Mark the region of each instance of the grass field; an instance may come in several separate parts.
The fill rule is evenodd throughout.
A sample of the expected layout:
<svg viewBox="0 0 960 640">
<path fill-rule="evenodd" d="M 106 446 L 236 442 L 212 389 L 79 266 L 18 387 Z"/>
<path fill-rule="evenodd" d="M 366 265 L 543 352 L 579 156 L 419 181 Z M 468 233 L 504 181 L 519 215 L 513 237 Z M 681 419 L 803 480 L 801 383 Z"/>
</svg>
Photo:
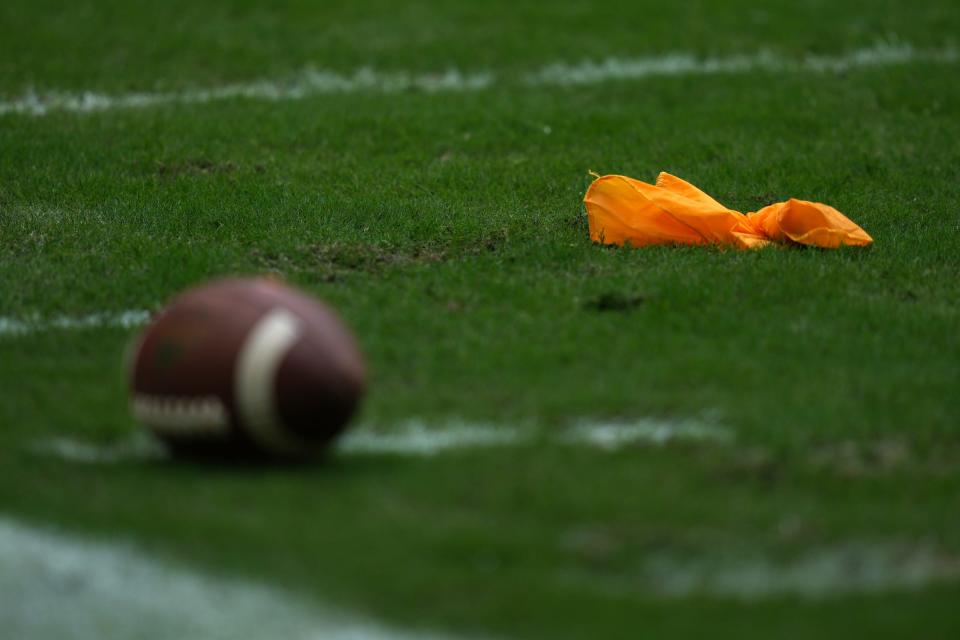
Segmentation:
<svg viewBox="0 0 960 640">
<path fill-rule="evenodd" d="M 956 52 L 960 14 L 953 0 L 639 3 L 617 9 L 574 2 L 354 2 L 76 2 L 8 0 L 0 6 L 0 318 L 37 329 L 0 334 L 0 515 L 39 526 L 134 544 L 145 552 L 209 573 L 259 581 L 403 628 L 505 638 L 772 638 L 944 638 L 960 636 L 960 65 Z M 336 453 L 315 467 L 229 469 L 132 458 L 98 466 L 38 453 L 36 443 L 55 437 L 108 446 L 131 438 L 121 353 L 135 329 L 43 327 L 44 319 L 159 308 L 179 289 L 210 276 L 274 272 L 330 301 L 356 330 L 374 378 L 356 429 L 387 432 L 413 420 L 439 430 L 452 422 L 533 431 L 537 437 L 511 446 L 465 447 L 428 456 Z M 582 204 L 590 170 L 653 180 L 660 169 L 688 179 L 731 208 L 750 211 L 791 196 L 835 205 L 875 237 L 872 248 L 831 251 L 772 248 L 752 252 L 682 247 L 611 249 L 590 244 Z M 625 446 L 614 450 L 564 444 L 557 436 L 580 424 L 642 422 L 707 424 L 731 435 L 726 440 Z M 660 59 L 669 53 L 721 60 L 764 55 L 783 62 L 715 73 L 668 68 L 644 77 L 589 76 L 569 85 L 559 64 Z M 374 80 L 294 92 L 315 71 Z M 221 93 L 209 89 L 265 85 L 279 89 L 274 99 Z M 435 88 L 437 74 L 481 80 Z M 820 70 L 809 57 L 854 62 Z M 97 109 L 81 107 L 86 92 L 99 95 Z M 894 60 L 875 54 L 892 48 L 910 53 Z M 0 621 L 15 614 L 0 594 Z M 140 95 L 168 97 L 136 106 Z"/>
</svg>

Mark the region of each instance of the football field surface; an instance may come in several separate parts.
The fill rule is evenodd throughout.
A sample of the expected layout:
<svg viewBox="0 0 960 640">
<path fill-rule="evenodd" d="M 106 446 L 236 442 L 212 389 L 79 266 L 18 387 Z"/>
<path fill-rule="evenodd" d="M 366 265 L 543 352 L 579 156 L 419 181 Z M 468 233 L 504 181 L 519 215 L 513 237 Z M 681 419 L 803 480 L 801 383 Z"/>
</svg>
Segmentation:
<svg viewBox="0 0 960 640">
<path fill-rule="evenodd" d="M 561 2 L 159 2 L 9 0 L 0 5 L 0 588 L 0 624 L 26 638 L 104 637 L 483 638 L 946 638 L 960 635 L 960 12 L 953 1 L 639 2 L 623 7 Z M 127 408 L 124 349 L 140 327 L 178 291 L 207 277 L 272 273 L 329 301 L 356 332 L 371 369 L 371 390 L 351 431 L 320 465 L 217 468 L 172 461 L 137 429 Z M 589 242 L 582 200 L 593 170 L 653 181 L 661 169 L 690 181 L 730 208 L 748 212 L 791 197 L 830 203 L 874 236 L 873 247 L 832 251 L 779 247 L 747 252 L 707 247 L 607 248 Z"/>
</svg>

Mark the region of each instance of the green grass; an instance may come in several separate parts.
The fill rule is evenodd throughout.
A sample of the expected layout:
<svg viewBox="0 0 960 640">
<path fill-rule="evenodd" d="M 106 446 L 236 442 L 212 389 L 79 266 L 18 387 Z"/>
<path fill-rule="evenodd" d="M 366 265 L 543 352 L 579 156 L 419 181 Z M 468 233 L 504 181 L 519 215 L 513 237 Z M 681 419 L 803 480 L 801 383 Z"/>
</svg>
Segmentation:
<svg viewBox="0 0 960 640">
<path fill-rule="evenodd" d="M 37 456 L 30 443 L 53 434 L 107 442 L 132 432 L 120 362 L 127 331 L 46 332 L 0 342 L 0 512 L 29 520 L 135 539 L 146 548 L 209 569 L 271 581 L 400 623 L 519 637 L 684 637 L 709 631 L 721 637 L 952 637 L 959 630 L 956 583 L 912 591 L 806 600 L 782 596 L 751 603 L 708 596 L 664 600 L 638 579 L 644 560 L 663 554 L 708 558 L 757 551 L 781 558 L 848 542 L 934 542 L 948 554 L 960 554 L 960 145 L 960 88 L 957 65 L 917 63 L 830 75 L 761 73 L 652 79 L 567 89 L 525 87 L 514 79 L 551 61 L 685 51 L 707 54 L 811 51 L 836 54 L 894 36 L 920 47 L 950 43 L 960 27 L 960 14 L 946 1 L 866 3 L 771 3 L 762 12 L 728 3 L 695 3 L 681 10 L 646 2 L 623 12 L 591 13 L 567 4 L 413 3 L 397 12 L 378 2 L 332 10 L 292 2 L 271 10 L 227 2 L 138 5 L 5 2 L 0 14 L 0 96 L 18 97 L 26 88 L 113 91 L 198 86 L 281 75 L 304 67 L 497 70 L 506 81 L 473 94 L 347 94 L 271 103 L 244 100 L 81 115 L 0 116 L 0 316 L 156 308 L 182 287 L 216 274 L 275 272 L 332 302 L 357 331 L 374 379 L 361 420 L 386 426 L 412 417 L 533 423 L 550 431 L 584 419 L 711 416 L 737 433 L 734 444 L 599 452 L 548 444 L 449 454 L 430 459 L 335 457 L 317 468 L 236 470 L 156 463 L 85 466 Z M 589 243 L 581 201 L 590 169 L 651 179 L 662 169 L 686 178 L 729 206 L 747 211 L 791 196 L 831 203 L 863 226 L 877 242 L 866 250 L 770 249 L 747 253 L 707 248 L 608 249 Z M 596 300 L 639 299 L 628 309 L 598 311 Z M 602 541 L 598 549 L 568 544 L 585 533 Z M 892 463 L 875 451 L 882 445 L 900 452 Z"/>
</svg>

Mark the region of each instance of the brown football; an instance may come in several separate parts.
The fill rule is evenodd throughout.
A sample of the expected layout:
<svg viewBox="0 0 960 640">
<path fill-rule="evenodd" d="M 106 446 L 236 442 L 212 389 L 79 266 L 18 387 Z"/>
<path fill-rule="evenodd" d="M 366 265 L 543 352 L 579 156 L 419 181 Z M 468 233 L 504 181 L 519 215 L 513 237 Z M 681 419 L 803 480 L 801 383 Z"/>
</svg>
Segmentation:
<svg viewBox="0 0 960 640">
<path fill-rule="evenodd" d="M 143 331 L 130 353 L 131 406 L 135 418 L 179 453 L 230 458 L 236 456 L 307 457 L 321 450 L 344 429 L 356 409 L 365 389 L 365 367 L 352 333 L 326 305 L 312 297 L 268 278 L 219 280 L 193 288 L 177 296 Z"/>
</svg>

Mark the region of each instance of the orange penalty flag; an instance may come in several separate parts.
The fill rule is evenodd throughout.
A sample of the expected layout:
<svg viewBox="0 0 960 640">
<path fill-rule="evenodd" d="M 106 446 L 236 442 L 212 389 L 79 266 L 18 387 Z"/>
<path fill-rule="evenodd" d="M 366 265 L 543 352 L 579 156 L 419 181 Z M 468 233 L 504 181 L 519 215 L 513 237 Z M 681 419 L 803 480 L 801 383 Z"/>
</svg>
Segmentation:
<svg viewBox="0 0 960 640">
<path fill-rule="evenodd" d="M 866 246 L 874 241 L 864 230 L 837 210 L 825 204 L 794 199 L 771 205 L 745 215 L 725 207 L 691 184 L 663 171 L 654 185 L 619 175 L 598 176 L 588 189 L 584 199 L 588 217 L 590 236 L 593 241 L 608 244 L 640 246 L 659 244 L 687 244 L 694 245 L 715 244 L 732 245 L 741 249 L 760 247 L 773 242 L 783 244 L 795 243 L 826 248 L 836 248 L 842 245 Z"/>
</svg>

